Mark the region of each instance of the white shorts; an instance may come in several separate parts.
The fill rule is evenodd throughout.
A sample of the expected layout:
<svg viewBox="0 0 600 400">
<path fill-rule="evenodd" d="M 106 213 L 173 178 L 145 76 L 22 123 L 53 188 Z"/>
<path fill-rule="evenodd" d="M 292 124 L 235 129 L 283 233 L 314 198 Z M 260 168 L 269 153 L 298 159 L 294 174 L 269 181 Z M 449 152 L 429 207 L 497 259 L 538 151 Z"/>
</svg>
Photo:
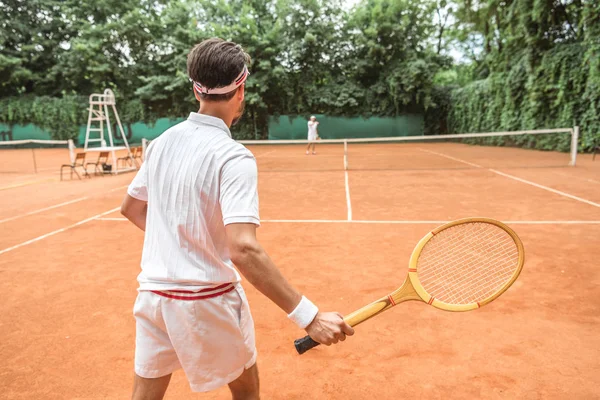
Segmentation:
<svg viewBox="0 0 600 400">
<path fill-rule="evenodd" d="M 315 134 L 310 134 L 309 132 L 308 136 L 308 140 L 311 141 L 316 141 L 317 139 L 317 135 Z"/>
<path fill-rule="evenodd" d="M 236 379 L 256 362 L 256 355 L 254 325 L 245 293 L 240 284 L 233 284 L 229 292 L 211 298 L 189 299 L 190 293 L 171 291 L 164 292 L 140 291 L 135 303 L 134 310 L 136 327 L 135 373 L 142 378 L 158 378 L 169 374 L 180 368 L 184 370 L 193 391 L 198 392 L 210 391 L 228 384 Z M 164 297 L 170 295 L 174 298 Z"/>
</svg>

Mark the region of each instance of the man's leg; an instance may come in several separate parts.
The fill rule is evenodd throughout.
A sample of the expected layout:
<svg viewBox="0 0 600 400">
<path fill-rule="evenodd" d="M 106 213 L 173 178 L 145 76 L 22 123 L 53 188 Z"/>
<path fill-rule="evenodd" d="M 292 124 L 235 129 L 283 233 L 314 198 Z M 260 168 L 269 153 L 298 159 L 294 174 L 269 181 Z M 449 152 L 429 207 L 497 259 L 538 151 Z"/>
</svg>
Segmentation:
<svg viewBox="0 0 600 400">
<path fill-rule="evenodd" d="M 229 387 L 232 393 L 232 400 L 260 400 L 259 389 L 259 381 L 257 365 L 255 363 L 253 366 L 243 372 L 239 378 L 229 384 Z"/>
<path fill-rule="evenodd" d="M 135 374 L 132 400 L 162 400 L 169 384 L 172 374 L 167 375 L 159 378 L 143 378 Z"/>
</svg>

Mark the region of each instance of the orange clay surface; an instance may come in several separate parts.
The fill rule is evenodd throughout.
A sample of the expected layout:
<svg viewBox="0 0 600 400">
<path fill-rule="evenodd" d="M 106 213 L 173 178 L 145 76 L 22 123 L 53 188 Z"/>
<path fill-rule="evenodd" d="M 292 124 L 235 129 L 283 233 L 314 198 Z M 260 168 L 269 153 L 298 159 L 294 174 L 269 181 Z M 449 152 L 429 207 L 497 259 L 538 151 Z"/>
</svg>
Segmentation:
<svg viewBox="0 0 600 400">
<path fill-rule="evenodd" d="M 409 255 L 419 239 L 443 221 L 472 216 L 485 216 L 507 221 L 522 238 L 526 252 L 525 269 L 515 284 L 493 304 L 469 313 L 447 313 L 417 302 L 404 303 L 356 328 L 356 335 L 338 346 L 317 348 L 299 357 L 291 342 L 304 334 L 273 304 L 245 282 L 256 326 L 263 399 L 587 399 L 599 398 L 600 368 L 600 161 L 581 154 L 577 167 L 566 167 L 568 155 L 515 149 L 420 143 L 414 146 L 356 146 L 349 149 L 348 185 L 353 222 L 348 220 L 343 148 L 318 144 L 316 156 L 304 156 L 304 148 L 267 146 L 252 148 L 258 160 L 261 218 L 260 241 L 290 281 L 323 309 L 348 313 L 396 289 L 405 278 Z M 26 151 L 0 152 L 1 169 L 14 171 L 0 174 L 0 272 L 3 294 L 0 304 L 0 398 L 7 399 L 129 399 L 132 385 L 135 323 L 132 315 L 143 235 L 116 211 L 133 174 L 59 182 L 57 172 L 61 163 L 68 161 L 68 152 L 38 150 L 38 174 L 34 174 Z M 166 399 L 230 399 L 227 388 L 204 394 L 192 394 L 182 371 L 174 374 Z M 522 179 L 559 192 L 552 192 L 515 179 Z"/>
</svg>

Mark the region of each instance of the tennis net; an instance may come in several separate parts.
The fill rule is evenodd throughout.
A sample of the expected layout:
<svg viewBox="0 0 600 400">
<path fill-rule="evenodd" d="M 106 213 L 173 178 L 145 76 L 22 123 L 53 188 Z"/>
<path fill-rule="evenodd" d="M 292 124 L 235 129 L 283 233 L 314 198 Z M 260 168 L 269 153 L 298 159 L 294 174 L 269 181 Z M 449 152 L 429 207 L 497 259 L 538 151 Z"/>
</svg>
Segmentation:
<svg viewBox="0 0 600 400">
<path fill-rule="evenodd" d="M 316 141 L 316 155 L 307 149 L 309 140 L 275 140 L 239 141 L 255 154 L 260 171 L 291 171 L 366 170 L 418 170 L 441 169 L 492 168 L 504 167 L 509 168 L 562 167 L 576 164 L 578 128 L 443 135 L 373 138 L 357 139 L 326 139 Z M 556 148 L 561 151 L 548 151 Z"/>
<path fill-rule="evenodd" d="M 33 139 L 29 140 L 22 140 L 0 141 L 0 173 L 21 173 L 25 174 L 52 171 L 58 173 L 61 165 L 70 163 L 74 150 L 74 143 L 70 140 L 40 140 Z"/>
</svg>

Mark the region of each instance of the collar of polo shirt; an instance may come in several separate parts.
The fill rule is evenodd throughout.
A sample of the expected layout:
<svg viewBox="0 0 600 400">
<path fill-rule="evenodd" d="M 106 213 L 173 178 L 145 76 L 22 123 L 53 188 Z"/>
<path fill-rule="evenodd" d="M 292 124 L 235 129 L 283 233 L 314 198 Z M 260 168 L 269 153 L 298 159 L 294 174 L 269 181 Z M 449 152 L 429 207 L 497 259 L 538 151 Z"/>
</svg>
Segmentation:
<svg viewBox="0 0 600 400">
<path fill-rule="evenodd" d="M 232 137 L 230 130 L 222 119 L 208 115 L 195 112 L 190 112 L 188 119 L 190 121 L 202 125 L 209 125 L 218 128 L 222 130 L 230 137 Z"/>
</svg>

